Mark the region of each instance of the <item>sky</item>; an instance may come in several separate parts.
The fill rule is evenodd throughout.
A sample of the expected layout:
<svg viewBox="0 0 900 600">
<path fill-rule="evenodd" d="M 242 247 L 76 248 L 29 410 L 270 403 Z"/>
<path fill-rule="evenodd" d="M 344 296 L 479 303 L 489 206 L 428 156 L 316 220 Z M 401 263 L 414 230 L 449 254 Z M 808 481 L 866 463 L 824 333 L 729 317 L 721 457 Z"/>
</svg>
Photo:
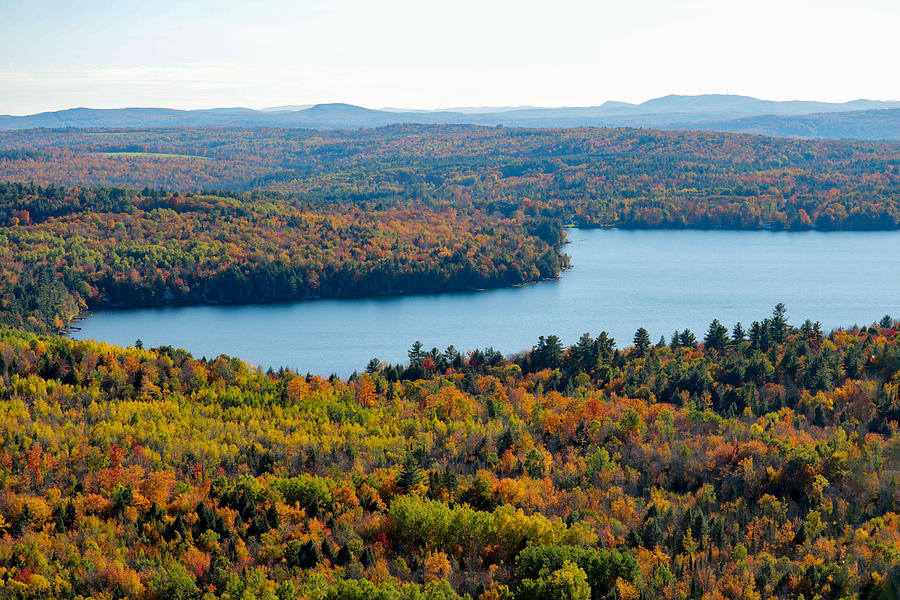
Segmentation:
<svg viewBox="0 0 900 600">
<path fill-rule="evenodd" d="M 860 98 L 900 101 L 900 81 L 895 72 L 900 50 L 900 3 L 896 0 L 632 0 L 606 1 L 455 0 L 451 3 L 425 0 L 142 0 L 0 0 L 0 114 L 25 114 L 82 106 L 101 108 L 156 106 L 187 109 L 235 106 L 255 108 L 340 101 L 370 107 L 441 108 L 463 106 L 591 106 L 610 100 L 638 102 L 668 94 L 732 93 L 777 100 L 845 101 Z"/>
</svg>

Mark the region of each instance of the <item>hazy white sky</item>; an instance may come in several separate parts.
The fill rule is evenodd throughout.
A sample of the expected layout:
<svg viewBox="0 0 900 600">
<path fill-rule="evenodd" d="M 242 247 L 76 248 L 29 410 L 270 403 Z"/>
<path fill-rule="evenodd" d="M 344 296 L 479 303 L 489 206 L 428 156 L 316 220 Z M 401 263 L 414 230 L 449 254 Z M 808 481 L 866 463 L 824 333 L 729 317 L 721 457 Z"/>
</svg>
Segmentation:
<svg viewBox="0 0 900 600">
<path fill-rule="evenodd" d="M 641 101 L 670 93 L 740 93 L 770 99 L 848 100 L 857 98 L 900 99 L 900 79 L 895 75 L 900 52 L 900 0 L 618 0 L 476 1 L 374 0 L 0 0 L 0 114 L 22 114 L 72 107 L 161 106 L 183 108 L 230 106 L 260 107 L 340 101 L 371 107 L 394 106 L 425 108 L 490 105 L 585 106 L 609 100 Z"/>
</svg>

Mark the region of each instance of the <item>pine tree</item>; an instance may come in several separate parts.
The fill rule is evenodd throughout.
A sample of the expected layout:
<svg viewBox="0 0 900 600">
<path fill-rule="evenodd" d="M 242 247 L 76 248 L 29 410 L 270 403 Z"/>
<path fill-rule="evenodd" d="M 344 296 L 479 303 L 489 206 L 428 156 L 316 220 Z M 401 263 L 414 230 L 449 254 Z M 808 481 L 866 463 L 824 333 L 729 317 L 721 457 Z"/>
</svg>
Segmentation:
<svg viewBox="0 0 900 600">
<path fill-rule="evenodd" d="M 690 329 L 686 329 L 681 332 L 679 342 L 682 347 L 689 348 L 693 348 L 697 342 L 696 337 Z"/>
<path fill-rule="evenodd" d="M 336 557 L 331 545 L 328 540 L 323 538 L 321 545 L 321 554 L 324 559 L 326 559 L 332 563 L 336 563 L 335 562 Z"/>
<path fill-rule="evenodd" d="M 715 350 L 720 352 L 725 350 L 728 342 L 728 329 L 720 323 L 716 318 L 710 323 L 708 330 L 704 339 L 704 343 L 707 349 Z"/>
<path fill-rule="evenodd" d="M 360 561 L 363 567 L 367 568 L 373 566 L 376 562 L 376 558 L 374 552 L 370 546 L 366 546 L 360 557 Z"/>
<path fill-rule="evenodd" d="M 787 337 L 788 327 L 786 316 L 786 309 L 784 303 L 778 303 L 775 307 L 770 323 L 770 332 L 772 340 L 777 344 L 783 343 Z"/>
<path fill-rule="evenodd" d="M 347 544 L 343 544 L 340 548 L 335 558 L 335 564 L 341 566 L 345 566 L 349 564 L 353 561 L 353 556 Z"/>
<path fill-rule="evenodd" d="M 413 345 L 408 352 L 408 356 L 411 366 L 420 364 L 425 357 L 425 353 L 423 349 L 423 344 L 417 340 Z"/>
<path fill-rule="evenodd" d="M 564 349 L 560 340 L 557 336 L 553 335 L 547 336 L 540 336 L 537 345 L 532 354 L 533 365 L 536 371 L 545 368 L 554 369 L 560 367 L 562 363 L 562 358 Z"/>
<path fill-rule="evenodd" d="M 412 452 L 407 452 L 400 470 L 397 480 L 397 485 L 407 493 L 417 487 L 422 486 L 426 476 L 421 470 L 419 462 Z"/>
<path fill-rule="evenodd" d="M 636 332 L 633 339 L 633 343 L 638 357 L 644 358 L 648 351 L 651 344 L 649 334 L 645 328 L 641 327 Z"/>
</svg>

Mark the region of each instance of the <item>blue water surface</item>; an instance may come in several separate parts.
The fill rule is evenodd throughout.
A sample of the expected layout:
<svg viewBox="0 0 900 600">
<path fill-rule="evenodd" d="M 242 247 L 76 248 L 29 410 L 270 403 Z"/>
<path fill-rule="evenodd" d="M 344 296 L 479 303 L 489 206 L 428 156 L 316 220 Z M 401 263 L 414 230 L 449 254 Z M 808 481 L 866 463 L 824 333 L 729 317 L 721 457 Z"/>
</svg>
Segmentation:
<svg viewBox="0 0 900 600">
<path fill-rule="evenodd" d="M 239 306 L 208 306 L 95 312 L 83 321 L 72 337 L 91 338 L 128 346 L 140 338 L 147 347 L 167 344 L 188 349 L 197 357 L 230 354 L 264 367 L 288 367 L 303 373 L 348 375 L 364 369 L 370 357 L 395 362 L 406 361 L 406 351 L 416 339 L 442 349 L 451 344 L 462 350 L 491 346 L 507 354 L 533 346 L 539 335 L 555 334 L 571 345 L 584 332 L 608 331 L 621 347 L 629 344 L 638 326 L 647 327 L 654 342 L 678 329 L 691 328 L 700 339 L 713 317 L 730 326 L 767 317 L 776 303 L 785 302 L 791 322 L 797 324 L 807 318 L 820 321 L 826 329 L 874 322 L 887 313 L 900 317 L 900 232 L 810 232 L 570 229 L 567 250 L 573 267 L 557 280 L 514 288 L 472 292 Z"/>
</svg>

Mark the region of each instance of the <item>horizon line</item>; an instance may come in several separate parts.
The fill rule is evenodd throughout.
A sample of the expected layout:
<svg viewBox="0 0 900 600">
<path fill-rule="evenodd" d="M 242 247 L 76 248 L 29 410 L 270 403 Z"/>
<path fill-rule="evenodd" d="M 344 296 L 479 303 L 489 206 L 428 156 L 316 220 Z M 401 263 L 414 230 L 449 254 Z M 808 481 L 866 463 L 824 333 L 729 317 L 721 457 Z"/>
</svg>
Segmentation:
<svg viewBox="0 0 900 600">
<path fill-rule="evenodd" d="M 72 106 L 29 113 L 0 113 L 4 117 L 26 117 L 75 110 L 170 110 L 184 112 L 195 112 L 217 110 L 245 110 L 257 112 L 272 111 L 282 109 L 286 112 L 298 112 L 318 106 L 342 105 L 378 111 L 399 113 L 408 112 L 458 112 L 462 110 L 472 111 L 481 108 L 486 114 L 502 108 L 504 112 L 521 110 L 597 108 L 609 104 L 618 104 L 637 107 L 649 102 L 672 97 L 689 98 L 712 97 L 723 97 L 742 98 L 774 103 L 813 103 L 835 105 L 842 105 L 858 102 L 869 102 L 892 103 L 900 101 L 895 99 L 855 98 L 843 101 L 805 99 L 773 100 L 744 94 L 716 93 L 682 94 L 670 93 L 660 96 L 655 96 L 640 102 L 631 102 L 616 100 L 606 100 L 598 104 L 545 105 L 523 104 L 516 105 L 506 104 L 489 105 L 480 103 L 471 105 L 458 105 L 450 107 L 420 108 L 415 107 L 383 106 L 375 108 L 362 104 L 340 101 L 281 104 L 256 108 L 248 106 L 210 106 L 202 108 L 183 108 L 161 105 L 141 105 L 103 107 L 89 106 Z M 292 106 L 304 107 L 295 109 L 287 108 Z"/>
</svg>

